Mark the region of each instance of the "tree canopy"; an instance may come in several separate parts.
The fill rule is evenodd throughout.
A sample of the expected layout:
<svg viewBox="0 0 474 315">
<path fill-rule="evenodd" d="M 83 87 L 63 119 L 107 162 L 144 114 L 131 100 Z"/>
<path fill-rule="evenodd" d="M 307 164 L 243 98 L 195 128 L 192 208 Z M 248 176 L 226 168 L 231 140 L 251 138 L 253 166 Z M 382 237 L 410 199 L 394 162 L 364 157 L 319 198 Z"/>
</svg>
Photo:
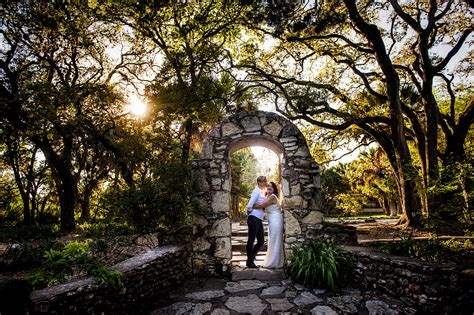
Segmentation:
<svg viewBox="0 0 474 315">
<path fill-rule="evenodd" d="M 409 1 L 402 4 L 397 1 L 356 2 L 346 1 L 289 2 L 281 8 L 263 5 L 257 6 L 255 20 L 266 19 L 270 27 L 260 26 L 254 29 L 272 36 L 277 40 L 273 50 L 261 56 L 257 62 L 238 65 L 253 75 L 249 80 L 258 81 L 260 87 L 272 96 L 277 111 L 295 120 L 304 120 L 313 125 L 342 134 L 356 140 L 365 135 L 377 142 L 384 151 L 395 173 L 405 221 L 415 223 L 423 216 L 436 212 L 436 198 L 427 194 L 439 176 L 439 162 L 448 163 L 448 159 L 465 160 L 465 142 L 473 121 L 474 104 L 470 99 L 467 106 L 456 106 L 464 87 L 459 83 L 471 72 L 447 66 L 466 44 L 472 30 L 472 11 L 468 3 L 461 1 L 449 1 L 439 4 L 435 1 Z M 441 111 L 439 95 L 445 95 L 451 105 L 448 111 Z M 460 21 L 456 27 L 452 27 L 452 20 Z M 458 135 L 455 142 L 449 141 L 454 134 Z M 439 145 L 444 140 L 446 145 Z"/>
<path fill-rule="evenodd" d="M 0 92 L 2 200 L 8 215 L 19 212 L 25 225 L 60 218 L 61 231 L 73 231 L 77 220 L 121 216 L 140 222 L 152 221 L 157 226 L 168 226 L 172 220 L 185 221 L 188 214 L 153 214 L 164 220 L 154 221 L 119 208 L 116 196 L 128 196 L 123 204 L 149 209 L 146 204 L 173 204 L 173 209 L 187 211 L 191 208 L 189 199 L 181 196 L 191 193 L 188 164 L 198 150 L 203 136 L 211 126 L 228 114 L 259 108 L 259 104 L 272 104 L 276 111 L 301 124 L 315 156 L 326 159 L 333 155 L 324 151 L 344 143 L 354 147 L 378 143 L 377 156 L 388 164 L 378 165 L 395 183 L 404 223 L 417 224 L 424 217 L 440 214 L 454 198 L 464 214 L 472 211 L 472 147 L 474 108 L 472 97 L 472 51 L 467 52 L 472 30 L 472 8 L 468 2 L 455 0 L 441 2 L 412 0 L 401 2 L 396 0 L 362 1 L 341 0 L 331 1 L 240 2 L 210 0 L 175 2 L 59 2 L 9 1 L 1 6 L 0 49 Z M 144 117 L 133 116 L 127 108 L 131 95 L 146 99 L 148 108 Z M 168 168 L 182 171 L 183 185 L 179 191 L 166 190 L 167 185 L 176 185 Z M 153 200 L 145 198 L 144 191 L 155 195 Z M 453 173 L 460 174 L 453 185 Z"/>
</svg>

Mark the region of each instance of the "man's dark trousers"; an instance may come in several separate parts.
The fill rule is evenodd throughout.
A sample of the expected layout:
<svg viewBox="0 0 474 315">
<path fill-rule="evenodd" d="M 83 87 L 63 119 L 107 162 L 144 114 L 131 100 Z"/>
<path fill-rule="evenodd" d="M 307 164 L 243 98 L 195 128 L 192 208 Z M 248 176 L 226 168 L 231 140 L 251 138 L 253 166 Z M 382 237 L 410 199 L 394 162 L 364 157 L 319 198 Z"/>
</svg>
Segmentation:
<svg viewBox="0 0 474 315">
<path fill-rule="evenodd" d="M 248 239 L 246 247 L 247 259 L 247 265 L 252 264 L 257 254 L 264 245 L 264 230 L 262 220 L 252 215 L 247 216 L 248 232 Z M 254 247 L 255 238 L 257 238 L 257 242 Z"/>
</svg>

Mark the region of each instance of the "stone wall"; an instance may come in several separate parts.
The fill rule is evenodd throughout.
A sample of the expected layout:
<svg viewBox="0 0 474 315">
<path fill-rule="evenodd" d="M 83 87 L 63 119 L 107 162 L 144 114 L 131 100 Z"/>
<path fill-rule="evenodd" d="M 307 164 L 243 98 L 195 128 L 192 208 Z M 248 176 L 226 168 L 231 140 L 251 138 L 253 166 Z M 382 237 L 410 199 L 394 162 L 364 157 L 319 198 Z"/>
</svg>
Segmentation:
<svg viewBox="0 0 474 315">
<path fill-rule="evenodd" d="M 122 272 L 123 288 L 114 288 L 98 283 L 91 277 L 86 278 L 32 292 L 30 296 L 30 312 L 37 313 L 82 314 L 119 313 L 124 314 L 141 313 L 147 310 L 145 302 L 149 302 L 159 295 L 166 296 L 167 289 L 172 288 L 181 283 L 189 272 L 188 259 L 185 251 L 182 247 L 172 246 L 167 246 L 154 249 L 141 255 L 136 256 L 114 266 L 110 269 Z"/>
<path fill-rule="evenodd" d="M 237 150 L 251 146 L 262 146 L 272 150 L 279 156 L 281 169 L 282 206 L 285 222 L 285 247 L 287 251 L 293 246 L 306 241 L 308 231 L 320 225 L 322 221 L 319 167 L 310 154 L 305 138 L 296 126 L 285 118 L 274 113 L 260 111 L 242 112 L 226 118 L 218 125 L 213 128 L 204 139 L 199 159 L 192 162 L 196 181 L 196 209 L 194 219 L 195 234 L 193 246 L 193 271 L 197 274 L 222 274 L 230 271 L 231 251 L 230 193 L 231 187 L 229 156 Z"/>
<path fill-rule="evenodd" d="M 357 245 L 357 227 L 351 226 L 329 222 L 324 222 L 320 225 L 321 231 L 315 229 L 320 227 L 317 226 L 307 232 L 308 239 L 333 239 L 337 244 L 342 245 Z"/>
<path fill-rule="evenodd" d="M 415 309 L 427 314 L 459 314 L 469 310 L 474 310 L 474 270 L 464 268 L 450 264 L 440 264 L 430 263 L 415 259 L 385 255 L 371 248 L 346 246 L 345 249 L 353 253 L 356 261 L 355 277 L 354 281 L 359 285 L 379 291 L 400 299 Z"/>
</svg>

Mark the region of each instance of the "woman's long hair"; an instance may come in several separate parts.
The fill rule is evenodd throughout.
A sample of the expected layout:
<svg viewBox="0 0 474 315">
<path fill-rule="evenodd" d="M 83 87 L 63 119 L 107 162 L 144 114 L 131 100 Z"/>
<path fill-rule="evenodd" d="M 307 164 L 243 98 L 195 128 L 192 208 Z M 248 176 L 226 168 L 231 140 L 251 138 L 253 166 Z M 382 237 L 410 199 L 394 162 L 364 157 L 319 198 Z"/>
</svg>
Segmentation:
<svg viewBox="0 0 474 315">
<path fill-rule="evenodd" d="M 277 197 L 278 199 L 279 195 L 279 192 L 277 186 L 274 182 L 270 182 L 270 184 L 272 187 L 274 191 L 273 194 L 275 194 Z"/>
</svg>

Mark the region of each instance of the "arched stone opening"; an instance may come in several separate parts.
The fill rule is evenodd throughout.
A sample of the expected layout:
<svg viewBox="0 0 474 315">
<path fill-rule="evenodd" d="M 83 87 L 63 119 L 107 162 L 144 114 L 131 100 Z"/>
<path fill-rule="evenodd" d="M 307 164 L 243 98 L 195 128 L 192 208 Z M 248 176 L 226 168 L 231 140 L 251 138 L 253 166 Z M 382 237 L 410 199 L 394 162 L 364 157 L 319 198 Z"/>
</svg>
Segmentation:
<svg viewBox="0 0 474 315">
<path fill-rule="evenodd" d="M 277 184 L 281 183 L 282 164 L 283 154 L 283 149 L 279 143 L 275 143 L 272 139 L 270 139 L 263 137 L 253 137 L 249 138 L 239 139 L 234 142 L 229 144 L 227 159 L 232 160 L 232 155 L 237 152 L 243 149 L 247 148 L 258 147 L 267 149 L 272 153 L 267 153 L 274 156 L 278 161 L 278 168 L 277 171 L 279 175 L 266 173 L 261 171 L 253 174 L 252 185 L 257 184 L 253 180 L 260 175 L 265 175 L 268 179 L 272 178 L 273 181 L 277 182 Z M 233 180 L 232 175 L 232 171 L 229 171 L 229 182 L 231 185 L 230 190 L 234 192 L 234 187 L 232 186 Z M 250 196 L 244 196 L 245 200 Z M 259 160 L 258 164 L 262 164 Z M 232 165 L 230 165 L 230 169 L 232 169 Z"/>
<path fill-rule="evenodd" d="M 230 271 L 231 256 L 231 224 L 229 215 L 230 203 L 230 168 L 229 157 L 232 152 L 248 146 L 264 146 L 279 155 L 281 168 L 282 206 L 285 222 L 285 250 L 288 251 L 292 245 L 298 244 L 315 235 L 314 231 L 322 229 L 322 214 L 320 210 L 320 188 L 319 167 L 311 156 L 304 137 L 292 122 L 274 113 L 258 111 L 240 113 L 226 118 L 211 130 L 204 140 L 199 159 L 193 162 L 196 184 L 196 207 L 194 217 L 194 236 L 192 262 L 194 273 L 217 274 Z"/>
<path fill-rule="evenodd" d="M 247 173 L 246 184 L 251 184 L 251 190 L 256 186 L 256 177 L 262 175 L 266 176 L 268 181 L 274 181 L 279 187 L 279 198 L 283 197 L 281 186 L 281 175 L 284 170 L 282 165 L 283 153 L 283 148 L 280 143 L 276 143 L 271 139 L 263 137 L 240 139 L 233 143 L 229 144 L 229 161 L 233 161 L 233 155 L 243 149 L 249 149 L 248 154 L 254 154 L 258 152 L 257 162 L 251 176 Z M 248 201 L 250 192 L 243 194 L 239 186 L 234 187 L 235 179 L 233 178 L 234 172 L 234 166 L 232 162 L 230 164 L 229 179 L 231 195 L 231 205 L 230 209 L 231 227 L 231 267 L 237 269 L 245 267 L 247 258 L 246 255 L 246 245 L 248 237 L 248 230 L 244 208 Z M 254 260 L 257 265 L 262 265 L 268 248 L 269 237 L 268 236 L 268 219 L 265 217 L 264 222 L 265 243 Z M 271 160 L 273 165 L 265 163 Z M 262 148 L 267 149 L 264 154 Z M 260 148 L 260 150 L 255 150 L 255 148 Z"/>
</svg>

